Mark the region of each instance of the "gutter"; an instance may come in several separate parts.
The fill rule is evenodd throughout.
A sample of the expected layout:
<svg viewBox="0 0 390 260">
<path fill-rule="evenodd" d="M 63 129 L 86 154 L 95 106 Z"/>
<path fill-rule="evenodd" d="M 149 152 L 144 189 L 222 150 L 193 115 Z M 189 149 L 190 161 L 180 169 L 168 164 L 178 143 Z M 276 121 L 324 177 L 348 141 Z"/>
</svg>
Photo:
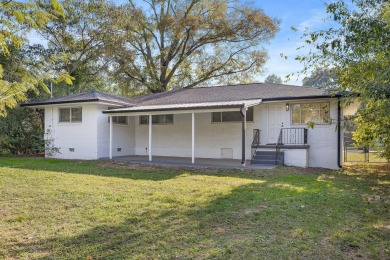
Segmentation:
<svg viewBox="0 0 390 260">
<path fill-rule="evenodd" d="M 147 109 L 121 110 L 117 111 L 107 110 L 101 112 L 104 114 L 111 113 L 115 114 L 124 113 L 138 113 L 143 112 L 148 113 L 166 111 L 188 110 L 195 110 L 210 109 L 217 108 L 215 109 L 232 108 L 239 108 L 241 109 L 243 105 L 236 104 L 238 105 L 228 105 L 212 106 L 208 106 L 188 107 L 177 107 L 165 108 L 151 109 Z"/>
<path fill-rule="evenodd" d="M 266 98 L 262 98 L 263 103 L 264 102 L 269 101 L 282 101 L 293 100 L 310 99 L 324 99 L 333 98 L 337 98 L 343 96 L 340 94 L 336 94 L 332 95 L 316 95 L 308 96 L 290 97 L 284 97 Z"/>
<path fill-rule="evenodd" d="M 338 99 L 337 110 L 337 146 L 337 164 L 339 168 L 342 168 L 341 161 L 341 109 L 340 98 Z"/>
<path fill-rule="evenodd" d="M 101 99 L 90 99 L 86 100 L 82 100 L 64 101 L 44 102 L 37 102 L 20 104 L 21 107 L 27 107 L 44 106 L 53 105 L 66 104 L 70 104 L 75 103 L 73 104 L 82 103 L 101 102 L 106 102 L 117 105 L 125 106 L 129 106 L 131 104 L 128 104 L 112 101 Z"/>
</svg>

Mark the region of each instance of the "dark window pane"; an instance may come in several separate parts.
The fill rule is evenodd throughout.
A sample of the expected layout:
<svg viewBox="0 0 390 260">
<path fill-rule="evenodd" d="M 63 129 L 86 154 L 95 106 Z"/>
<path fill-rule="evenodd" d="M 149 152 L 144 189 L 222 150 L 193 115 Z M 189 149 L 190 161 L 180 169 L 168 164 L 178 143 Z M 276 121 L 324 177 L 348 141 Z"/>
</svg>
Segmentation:
<svg viewBox="0 0 390 260">
<path fill-rule="evenodd" d="M 74 122 L 82 122 L 82 108 L 71 108 L 71 121 Z"/>
<path fill-rule="evenodd" d="M 164 114 L 162 115 L 153 115 L 152 118 L 152 123 L 155 124 L 173 124 L 173 114 Z M 148 124 L 149 118 L 149 116 L 140 116 L 140 124 Z"/>
<path fill-rule="evenodd" d="M 237 111 L 233 111 L 235 112 L 222 112 L 222 122 L 230 122 L 241 121 L 242 119 L 242 117 L 241 112 Z"/>
<path fill-rule="evenodd" d="M 173 114 L 167 114 L 166 117 L 166 123 L 169 124 L 173 124 Z"/>
<path fill-rule="evenodd" d="M 143 116 L 145 115 L 141 116 L 140 117 L 140 124 L 146 124 L 144 125 L 148 124 L 149 119 L 148 121 L 149 117 L 150 116 Z"/>
<path fill-rule="evenodd" d="M 212 122 L 221 122 L 221 112 L 213 112 L 212 115 Z"/>
<path fill-rule="evenodd" d="M 70 108 L 60 108 L 59 111 L 60 115 L 59 118 L 59 122 L 70 122 Z"/>
<path fill-rule="evenodd" d="M 119 117 L 115 117 L 117 118 L 117 122 L 115 123 L 122 124 L 127 124 L 127 117 L 125 116 L 117 116 Z"/>
</svg>

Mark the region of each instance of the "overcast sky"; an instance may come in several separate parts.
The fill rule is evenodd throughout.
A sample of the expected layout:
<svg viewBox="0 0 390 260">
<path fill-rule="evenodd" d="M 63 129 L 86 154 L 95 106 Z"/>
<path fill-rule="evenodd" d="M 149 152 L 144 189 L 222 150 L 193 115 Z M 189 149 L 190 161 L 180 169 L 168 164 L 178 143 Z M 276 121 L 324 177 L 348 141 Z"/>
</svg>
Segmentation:
<svg viewBox="0 0 390 260">
<path fill-rule="evenodd" d="M 265 46 L 270 57 L 265 66 L 266 72 L 262 75 L 256 78 L 256 82 L 262 82 L 267 75 L 274 74 L 280 76 L 284 81 L 287 74 L 296 73 L 286 84 L 301 85 L 304 75 L 297 76 L 297 72 L 303 68 L 303 65 L 293 59 L 298 55 L 307 52 L 309 48 L 305 48 L 298 53 L 297 48 L 303 45 L 303 40 L 300 39 L 306 27 L 309 31 L 321 29 L 330 26 L 324 19 L 326 16 L 326 10 L 324 2 L 328 2 L 331 0 L 253 0 L 255 6 L 263 9 L 268 16 L 281 20 L 280 29 L 276 36 L 269 44 Z M 38 43 L 46 45 L 36 34 L 31 33 L 29 39 L 31 44 Z M 287 60 L 279 55 L 282 53 L 289 58 Z M 293 26 L 299 30 L 294 32 L 291 28 Z"/>
</svg>

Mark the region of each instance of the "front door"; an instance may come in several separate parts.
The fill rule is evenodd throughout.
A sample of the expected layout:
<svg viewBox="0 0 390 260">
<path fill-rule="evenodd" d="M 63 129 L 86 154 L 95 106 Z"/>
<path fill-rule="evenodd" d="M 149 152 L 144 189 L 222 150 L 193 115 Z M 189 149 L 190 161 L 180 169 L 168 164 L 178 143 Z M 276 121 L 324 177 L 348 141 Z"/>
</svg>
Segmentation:
<svg viewBox="0 0 390 260">
<path fill-rule="evenodd" d="M 269 143 L 277 143 L 277 140 L 279 136 L 280 130 L 283 127 L 284 123 L 284 112 L 285 106 L 282 104 L 270 104 L 268 107 L 268 118 L 269 132 L 268 130 L 269 136 Z"/>
</svg>

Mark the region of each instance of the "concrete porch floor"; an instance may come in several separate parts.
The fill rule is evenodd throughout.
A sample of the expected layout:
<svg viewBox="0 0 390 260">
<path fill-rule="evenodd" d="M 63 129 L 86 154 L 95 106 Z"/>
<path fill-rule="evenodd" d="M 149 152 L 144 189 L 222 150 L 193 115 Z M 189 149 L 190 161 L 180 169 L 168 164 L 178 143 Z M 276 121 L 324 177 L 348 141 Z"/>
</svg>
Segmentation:
<svg viewBox="0 0 390 260">
<path fill-rule="evenodd" d="M 191 158 L 183 157 L 159 156 L 153 156 L 151 163 L 148 159 L 148 156 L 138 156 L 134 155 L 132 156 L 121 156 L 113 157 L 113 160 L 134 163 L 150 164 L 170 166 L 175 166 L 198 167 L 221 168 L 244 168 L 241 164 L 241 160 L 227 159 L 221 159 L 199 158 L 195 158 L 195 164 L 191 164 Z M 246 169 L 272 169 L 276 167 L 276 165 L 267 165 L 251 164 L 250 160 L 246 160 Z M 104 160 L 109 160 L 108 158 L 104 158 Z"/>
</svg>

